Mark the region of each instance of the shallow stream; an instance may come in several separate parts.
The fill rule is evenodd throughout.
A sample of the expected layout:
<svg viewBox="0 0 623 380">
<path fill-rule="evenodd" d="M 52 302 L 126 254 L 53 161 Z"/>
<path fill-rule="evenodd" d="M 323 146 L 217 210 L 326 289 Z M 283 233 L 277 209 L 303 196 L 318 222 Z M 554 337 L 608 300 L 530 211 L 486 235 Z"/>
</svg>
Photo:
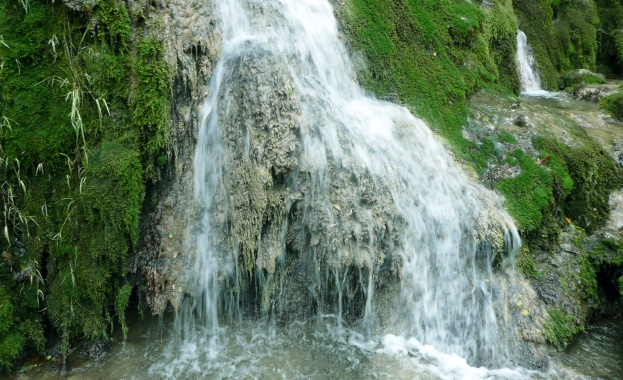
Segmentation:
<svg viewBox="0 0 623 380">
<path fill-rule="evenodd" d="M 388 336 L 368 340 L 350 331 L 336 331 L 334 318 L 328 317 L 317 321 L 290 325 L 286 328 L 279 328 L 260 322 L 221 327 L 216 339 L 200 338 L 180 345 L 178 340 L 169 336 L 171 321 L 161 321 L 157 318 L 134 318 L 130 323 L 130 334 L 124 343 L 120 331 L 114 334 L 115 341 L 103 358 L 94 359 L 76 349 L 70 358 L 68 379 L 228 379 L 486 379 L 623 379 L 623 318 L 619 316 L 592 323 L 566 351 L 551 356 L 551 369 L 546 373 L 521 369 L 490 369 L 469 367 L 462 358 L 440 353 L 431 347 L 422 347 L 415 341 L 405 342 L 399 337 Z M 57 364 L 45 364 L 14 377 L 21 380 L 47 380 L 60 378 Z"/>
</svg>

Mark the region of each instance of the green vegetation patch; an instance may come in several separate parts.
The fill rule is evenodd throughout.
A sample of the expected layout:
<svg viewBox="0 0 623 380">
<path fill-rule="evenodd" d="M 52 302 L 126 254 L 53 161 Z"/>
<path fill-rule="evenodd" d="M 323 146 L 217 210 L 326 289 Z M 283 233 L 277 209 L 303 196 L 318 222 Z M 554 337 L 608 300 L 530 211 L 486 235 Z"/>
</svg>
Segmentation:
<svg viewBox="0 0 623 380">
<path fill-rule="evenodd" d="M 518 166 L 523 170 L 521 174 L 513 178 L 504 179 L 498 182 L 493 186 L 505 196 L 509 212 L 513 217 L 519 229 L 525 233 L 533 231 L 540 227 L 543 220 L 543 215 L 554 203 L 553 189 L 554 185 L 554 179 L 552 174 L 520 150 L 515 150 L 509 154 L 507 160 L 510 165 Z"/>
<path fill-rule="evenodd" d="M 563 349 L 577 333 L 584 331 L 584 326 L 578 323 L 573 315 L 568 315 L 562 310 L 554 308 L 548 308 L 548 314 L 549 318 L 545 320 L 544 327 L 545 331 L 544 332 L 546 340 L 553 345 L 560 349 Z"/>
<path fill-rule="evenodd" d="M 533 257 L 529 248 L 524 245 L 517 255 L 516 259 L 515 266 L 525 277 L 533 280 L 537 280 L 541 278 L 542 274 L 537 270 Z"/>
<path fill-rule="evenodd" d="M 600 100 L 599 107 L 607 113 L 616 119 L 623 121 L 623 92 L 618 92 L 607 96 Z"/>
<path fill-rule="evenodd" d="M 577 136 L 584 139 L 583 145 L 576 148 L 570 148 L 553 139 L 541 138 L 536 138 L 533 145 L 543 153 L 551 157 L 550 164 L 558 176 L 560 185 L 560 197 L 565 214 L 590 234 L 602 226 L 609 216 L 609 196 L 612 191 L 621 187 L 623 183 L 623 175 L 621 169 L 613 159 L 595 142 L 591 140 L 586 136 Z"/>
<path fill-rule="evenodd" d="M 0 225 L 0 251 L 16 257 L 10 264 L 0 262 L 1 291 L 0 310 L 6 307 L 9 330 L 1 332 L 0 365 L 8 369 L 26 352 L 39 350 L 44 343 L 41 320 L 47 320 L 63 339 L 63 349 L 67 350 L 73 338 L 106 338 L 115 323 L 119 323 L 126 334 L 124 313 L 129 305 L 133 287 L 126 277 L 129 257 L 137 243 L 139 221 L 148 179 L 155 180 L 160 169 L 155 165 L 165 148 L 172 79 L 163 57 L 163 44 L 147 36 L 147 26 L 139 26 L 139 38 L 133 41 L 131 20 L 124 2 L 113 0 L 99 0 L 89 14 L 70 11 L 60 2 L 30 0 L 26 11 L 20 2 L 1 0 L 0 8 L 0 210 L 4 210 Z"/>
<path fill-rule="evenodd" d="M 599 50 L 598 55 L 600 63 L 600 70 L 607 74 L 613 74 L 621 76 L 623 73 L 623 0 L 595 0 L 600 22 L 600 27 L 598 33 Z"/>
<path fill-rule="evenodd" d="M 576 70 L 567 72 L 562 75 L 559 81 L 559 88 L 568 90 L 566 91 L 573 90 L 577 86 L 581 84 L 602 84 L 606 82 L 603 76 L 598 74 L 593 73 L 587 70 Z"/>
</svg>

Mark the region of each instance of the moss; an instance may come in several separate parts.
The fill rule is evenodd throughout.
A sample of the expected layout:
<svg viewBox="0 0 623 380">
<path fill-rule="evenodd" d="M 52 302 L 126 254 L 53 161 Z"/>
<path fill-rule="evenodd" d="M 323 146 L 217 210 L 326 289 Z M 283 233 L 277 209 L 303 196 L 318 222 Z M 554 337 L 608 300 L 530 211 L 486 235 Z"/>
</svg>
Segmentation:
<svg viewBox="0 0 623 380">
<path fill-rule="evenodd" d="M 559 88 L 562 89 L 572 90 L 577 86 L 581 84 L 601 84 L 605 83 L 605 79 L 601 76 L 585 70 L 578 70 L 564 73 L 561 77 L 559 83 Z"/>
<path fill-rule="evenodd" d="M 131 31 L 130 18 L 126 7 L 124 3 L 113 0 L 97 0 L 94 21 L 99 38 L 106 45 L 115 47 L 121 52 L 126 52 L 130 46 L 130 38 Z"/>
<path fill-rule="evenodd" d="M 623 240 L 620 236 L 607 233 L 599 233 L 585 240 L 585 246 L 587 253 L 589 262 L 593 267 L 595 272 L 600 274 L 600 285 L 612 286 L 612 289 L 619 289 L 620 282 L 620 278 L 623 273 Z"/>
<path fill-rule="evenodd" d="M 506 131 L 502 131 L 498 136 L 497 134 L 497 141 L 507 144 L 516 144 L 517 142 L 516 138 L 512 135 Z"/>
<path fill-rule="evenodd" d="M 239 245 L 243 260 L 243 266 L 250 278 L 253 274 L 257 249 L 257 243 L 261 234 L 269 199 L 268 194 L 273 185 L 271 174 L 264 168 L 245 159 L 227 178 L 228 186 L 232 191 L 229 198 L 233 213 L 231 232 L 233 241 Z"/>
<path fill-rule="evenodd" d="M 618 120 L 623 121 L 623 92 L 618 92 L 607 96 L 601 99 L 599 103 L 599 107 L 607 113 Z"/>
<path fill-rule="evenodd" d="M 618 285 L 619 293 L 622 297 L 623 295 L 623 276 L 621 276 L 618 281 Z"/>
<path fill-rule="evenodd" d="M 147 174 L 151 179 L 156 179 L 156 158 L 161 154 L 168 141 L 168 132 L 169 126 L 171 75 L 169 65 L 163 60 L 164 44 L 154 37 L 148 37 L 140 36 L 137 42 L 136 56 L 133 63 L 133 70 L 137 79 L 137 87 L 132 98 L 132 123 L 140 129 L 142 141 L 145 148 L 143 156 L 147 170 Z"/>
<path fill-rule="evenodd" d="M 505 196 L 509 212 L 524 235 L 539 239 L 546 236 L 548 241 L 541 241 L 546 245 L 552 244 L 559 233 L 560 227 L 566 224 L 563 217 L 567 217 L 591 233 L 603 225 L 609 214 L 609 194 L 623 183 L 623 174 L 617 164 L 593 141 L 582 130 L 573 132 L 578 143 L 573 149 L 551 138 L 537 137 L 533 139 L 533 146 L 539 150 L 539 163 L 519 150 L 508 153 L 505 161 L 510 165 L 518 167 L 522 170 L 518 176 L 500 180 L 492 185 Z M 504 140 L 504 135 L 498 135 L 497 140 Z"/>
<path fill-rule="evenodd" d="M 508 163 L 511 165 L 517 165 L 522 169 L 522 173 L 516 177 L 502 180 L 494 184 L 495 188 L 501 192 L 505 197 L 509 212 L 513 217 L 517 226 L 522 232 L 527 233 L 535 230 L 541 226 L 543 216 L 554 202 L 553 192 L 554 180 L 551 173 L 547 171 L 520 150 L 516 150 L 509 154 Z"/>
<path fill-rule="evenodd" d="M 590 254 L 583 253 L 578 260 L 578 264 L 580 271 L 576 276 L 576 277 L 580 284 L 582 299 L 586 301 L 589 309 L 593 310 L 597 310 L 600 304 L 598 283 L 597 278 L 597 267 L 590 258 Z"/>
<path fill-rule="evenodd" d="M 125 321 L 125 312 L 129 304 L 130 298 L 133 288 L 133 286 L 129 284 L 125 284 L 118 290 L 115 302 L 115 311 L 121 325 L 123 333 L 124 339 L 128 338 L 127 337 L 128 328 Z"/>
<path fill-rule="evenodd" d="M 544 324 L 544 331 L 545 339 L 550 343 L 560 349 L 563 349 L 577 333 L 584 331 L 583 325 L 577 323 L 575 317 L 571 315 L 568 315 L 562 310 L 554 308 L 547 308 L 549 318 L 547 318 Z"/>
<path fill-rule="evenodd" d="M 556 174 L 560 188 L 558 197 L 561 201 L 565 214 L 590 234 L 604 224 L 610 211 L 608 203 L 610 192 L 620 187 L 623 182 L 623 175 L 618 165 L 603 150 L 597 143 L 591 140 L 583 133 L 578 132 L 577 138 L 584 144 L 574 148 L 568 147 L 553 139 L 543 138 L 536 138 L 534 142 L 535 147 L 545 154 L 551 157 L 549 165 Z"/>
<path fill-rule="evenodd" d="M 623 1 L 619 0 L 595 0 L 600 21 L 600 27 L 598 33 L 599 50 L 598 55 L 600 67 L 601 71 L 617 75 L 623 74 Z"/>
<path fill-rule="evenodd" d="M 29 286 L 25 284 L 14 285 L 16 289 L 11 289 L 6 286 L 12 282 L 8 279 L 13 276 L 3 262 L 0 266 L 0 277 L 1 281 L 0 286 L 0 371 L 5 370 L 10 371 L 26 349 L 35 355 L 43 350 L 43 330 L 39 318 L 36 300 L 38 296 L 35 286 Z"/>
<path fill-rule="evenodd" d="M 522 247 L 517 256 L 515 266 L 526 278 L 536 280 L 540 279 L 542 276 L 540 272 L 538 272 L 537 268 L 529 248 L 527 247 Z"/>
<path fill-rule="evenodd" d="M 11 200 L 13 210 L 18 210 L 23 218 L 14 218 L 8 226 L 10 243 L 13 248 L 19 240 L 25 247 L 22 262 L 45 276 L 46 287 L 23 288 L 24 282 L 2 277 L 3 283 L 14 284 L 7 290 L 21 325 L 15 322 L 13 326 L 24 326 L 21 334 L 27 337 L 20 351 L 36 348 L 43 341 L 39 318 L 45 318 L 64 339 L 63 346 L 68 350 L 71 338 L 107 337 L 116 315 L 126 333 L 124 314 L 132 287 L 126 281 L 128 257 L 136 246 L 140 213 L 143 205 L 147 172 L 152 179 L 156 177 L 153 163 L 163 150 L 166 140 L 162 132 L 168 119 L 169 80 L 166 65 L 162 60 L 162 44 L 147 37 L 132 41 L 128 14 L 123 1 L 100 0 L 90 15 L 67 11 L 62 3 L 31 0 L 29 12 L 25 13 L 18 2 L 0 1 L 0 54 L 5 60 L 0 75 L 0 110 L 13 127 L 3 126 L 0 142 L 1 174 L 4 182 L 1 194 L 5 195 L 9 185 L 15 195 Z M 0 208 L 4 210 L 9 198 L 2 195 Z M 39 290 L 45 293 L 45 305 L 37 305 L 41 300 Z M 67 93 L 79 100 L 73 103 L 67 101 Z M 82 132 L 76 133 L 77 114 Z"/>
</svg>

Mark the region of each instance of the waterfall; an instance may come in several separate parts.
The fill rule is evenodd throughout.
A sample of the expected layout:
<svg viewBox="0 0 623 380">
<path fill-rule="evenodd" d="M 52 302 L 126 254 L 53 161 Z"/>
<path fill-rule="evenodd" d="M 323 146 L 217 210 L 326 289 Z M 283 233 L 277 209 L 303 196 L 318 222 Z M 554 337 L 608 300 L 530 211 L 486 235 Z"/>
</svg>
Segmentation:
<svg viewBox="0 0 623 380">
<path fill-rule="evenodd" d="M 288 254 L 313 263 L 309 288 L 320 297 L 336 301 L 337 324 L 341 325 L 350 276 L 358 276 L 365 299 L 361 312 L 365 327 L 374 324 L 374 285 L 381 268 L 391 267 L 400 284 L 396 324 L 383 333 L 412 337 L 443 352 L 459 355 L 473 362 L 489 364 L 507 359 L 493 305 L 493 263 L 497 256 L 510 262 L 519 241 L 513 222 L 503 210 L 502 200 L 494 193 L 470 181 L 426 124 L 401 106 L 368 97 L 356 82 L 356 74 L 346 49 L 338 37 L 338 26 L 328 0 L 214 0 L 222 38 L 222 55 L 211 77 L 194 163 L 195 196 L 204 211 L 198 231 L 193 285 L 198 294 L 189 313 L 181 318 L 180 327 L 188 337 L 199 327 L 207 327 L 210 335 L 219 329 L 220 310 L 235 311 L 240 295 L 236 279 L 245 271 L 240 262 L 254 263 L 259 283 L 272 282 Z M 284 217 L 264 217 L 272 209 L 284 210 Z M 237 215 L 246 206 L 252 214 Z"/>
<path fill-rule="evenodd" d="M 540 79 L 536 70 L 536 61 L 528 44 L 527 37 L 523 31 L 518 30 L 517 37 L 517 47 L 516 60 L 519 71 L 521 83 L 521 92 L 527 94 L 537 94 L 545 92 L 541 87 Z"/>
</svg>

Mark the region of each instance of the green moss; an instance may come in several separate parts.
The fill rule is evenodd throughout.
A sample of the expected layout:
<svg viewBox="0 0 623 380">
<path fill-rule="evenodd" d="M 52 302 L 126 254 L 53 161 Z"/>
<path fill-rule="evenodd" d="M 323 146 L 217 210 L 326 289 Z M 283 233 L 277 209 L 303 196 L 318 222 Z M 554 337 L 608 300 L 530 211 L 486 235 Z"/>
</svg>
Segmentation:
<svg viewBox="0 0 623 380">
<path fill-rule="evenodd" d="M 153 37 L 139 37 L 137 43 L 136 56 L 133 63 L 133 69 L 137 79 L 137 88 L 132 97 L 132 123 L 140 129 L 143 143 L 145 149 L 143 154 L 148 176 L 156 180 L 156 157 L 160 156 L 167 143 L 169 126 L 171 76 L 168 64 L 163 60 L 164 44 L 160 41 Z"/>
<path fill-rule="evenodd" d="M 115 311 L 121 325 L 124 337 L 125 340 L 127 337 L 128 328 L 125 321 L 125 311 L 129 305 L 130 297 L 133 289 L 133 285 L 126 284 L 121 287 L 117 293 L 115 304 Z"/>
<path fill-rule="evenodd" d="M 100 0 L 89 15 L 68 11 L 61 2 L 31 0 L 29 12 L 25 13 L 18 2 L 3 0 L 0 4 L 0 54 L 5 60 L 0 76 L 0 113 L 12 123 L 12 128 L 3 125 L 0 142 L 0 174 L 3 179 L 0 209 L 4 210 L 9 198 L 5 196 L 9 185 L 15 196 L 10 198 L 12 210 L 18 210 L 22 218 L 14 217 L 8 226 L 11 247 L 19 240 L 25 245 L 27 254 L 20 260 L 34 270 L 46 262 L 46 287 L 24 288 L 25 281 L 14 281 L 10 275 L 2 283 L 14 284 L 7 290 L 20 324 L 25 341 L 18 351 L 36 348 L 44 339 L 36 333 L 39 318 L 45 318 L 62 336 L 67 350 L 71 338 L 107 337 L 116 315 L 126 333 L 124 314 L 132 287 L 126 281 L 128 257 L 136 245 L 140 213 L 143 205 L 147 172 L 152 179 L 156 177 L 153 163 L 163 150 L 166 139 L 163 134 L 169 110 L 170 82 L 166 65 L 162 60 L 162 44 L 147 37 L 132 41 L 128 13 L 122 1 Z M 79 113 L 83 135 L 75 133 L 76 117 Z M 80 100 L 73 104 L 66 99 L 69 92 Z M 41 300 L 39 290 L 45 293 L 45 305 L 37 305 Z M 26 318 L 29 310 L 37 319 Z"/>
<path fill-rule="evenodd" d="M 583 145 L 573 148 L 568 147 L 552 139 L 538 138 L 534 139 L 534 146 L 543 153 L 551 157 L 548 165 L 556 175 L 557 181 L 560 185 L 557 191 L 557 198 L 561 200 L 565 214 L 590 234 L 601 226 L 607 220 L 610 208 L 608 203 L 610 192 L 620 187 L 623 182 L 623 175 L 618 165 L 598 145 L 582 132 L 578 131 L 576 136 Z"/>
<path fill-rule="evenodd" d="M 597 310 L 600 304 L 600 301 L 598 293 L 597 268 L 598 268 L 592 261 L 589 254 L 583 253 L 578 260 L 580 271 L 576 276 L 577 280 L 579 280 L 583 299 L 587 302 L 589 308 L 593 310 Z"/>
<path fill-rule="evenodd" d="M 97 30 L 98 36 L 103 43 L 109 46 L 113 46 L 122 52 L 126 52 L 130 45 L 130 36 L 131 32 L 130 23 L 130 18 L 126 7 L 124 3 L 113 0 L 97 0 L 96 5 L 96 9 L 94 19 L 99 26 Z"/>
<path fill-rule="evenodd" d="M 560 349 L 563 349 L 577 333 L 584 331 L 583 325 L 577 323 L 575 317 L 571 315 L 567 315 L 564 311 L 553 308 L 548 308 L 548 314 L 549 318 L 547 318 L 544 324 L 544 334 L 547 341 Z"/>
<path fill-rule="evenodd" d="M 541 273 L 537 271 L 535 263 L 529 248 L 527 247 L 522 247 L 517 256 L 515 266 L 525 277 L 530 279 L 537 280 L 542 277 Z"/>
<path fill-rule="evenodd" d="M 607 96 L 600 100 L 599 105 L 600 108 L 613 117 L 619 120 L 623 121 L 623 92 L 618 92 Z"/>
<path fill-rule="evenodd" d="M 618 287 L 620 295 L 623 296 L 623 276 L 621 276 L 618 281 L 618 283 L 619 287 Z"/>
<path fill-rule="evenodd" d="M 36 308 L 38 306 L 36 302 L 36 286 L 29 286 L 25 284 L 16 285 L 14 289 L 7 287 L 12 276 L 5 263 L 0 264 L 0 305 L 0 371 L 5 370 L 10 371 L 25 349 L 29 349 L 34 354 L 42 352 L 43 346 L 43 331 Z"/>
<path fill-rule="evenodd" d="M 590 233 L 600 227 L 606 221 L 609 211 L 609 193 L 623 183 L 623 175 L 617 164 L 593 141 L 580 131 L 576 131 L 578 140 L 582 145 L 571 148 L 553 139 L 538 137 L 534 139 L 533 144 L 540 152 L 541 163 L 536 162 L 521 151 L 517 150 L 508 154 L 507 164 L 521 168 L 521 174 L 513 178 L 504 179 L 492 185 L 505 196 L 509 212 L 514 218 L 519 229 L 526 235 L 539 230 L 541 236 L 550 228 L 554 233 L 563 223 L 563 216 L 567 216 Z M 552 225 L 545 226 L 545 222 Z"/>
<path fill-rule="evenodd" d="M 601 84 L 605 83 L 605 79 L 601 76 L 593 73 L 582 70 L 572 71 L 563 74 L 560 79 L 559 84 L 559 88 L 563 89 L 572 90 L 577 86 L 581 84 Z"/>
<path fill-rule="evenodd" d="M 598 55 L 601 70 L 606 73 L 611 73 L 620 76 L 623 72 L 623 1 L 619 0 L 595 0 L 600 21 L 600 27 L 598 33 L 599 50 Z"/>
<path fill-rule="evenodd" d="M 497 135 L 497 140 L 502 143 L 509 144 L 516 144 L 517 142 L 514 136 L 509 133 L 506 131 L 502 131 L 501 133 Z"/>
<path fill-rule="evenodd" d="M 494 185 L 505 197 L 509 212 L 513 217 L 519 229 L 525 233 L 533 231 L 540 227 L 544 215 L 554 202 L 553 191 L 554 180 L 551 173 L 542 167 L 520 150 L 509 153 L 508 163 L 511 165 L 517 165 L 522 169 L 522 173 L 517 177 L 501 180 Z"/>
<path fill-rule="evenodd" d="M 261 234 L 269 198 L 268 195 L 273 185 L 271 174 L 265 168 L 244 159 L 238 167 L 234 169 L 228 179 L 228 187 L 234 192 L 229 196 L 233 214 L 231 232 L 233 241 L 239 245 L 243 260 L 243 266 L 251 278 L 255 267 L 255 257 L 257 250 L 257 243 Z"/>
</svg>

